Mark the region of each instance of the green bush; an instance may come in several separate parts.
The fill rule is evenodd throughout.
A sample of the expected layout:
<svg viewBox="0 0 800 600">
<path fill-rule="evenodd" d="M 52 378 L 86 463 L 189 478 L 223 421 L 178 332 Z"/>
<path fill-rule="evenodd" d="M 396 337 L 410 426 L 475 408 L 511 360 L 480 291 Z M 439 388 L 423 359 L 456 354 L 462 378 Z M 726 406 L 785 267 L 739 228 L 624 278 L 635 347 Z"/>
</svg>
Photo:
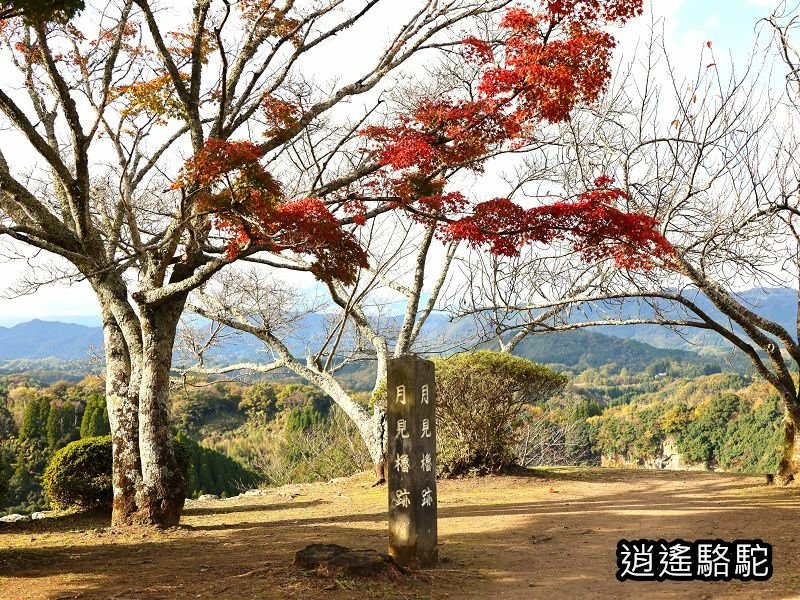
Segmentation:
<svg viewBox="0 0 800 600">
<path fill-rule="evenodd" d="M 46 497 L 54 505 L 59 507 L 100 508 L 110 509 L 112 501 L 112 442 L 110 436 L 99 436 L 80 439 L 69 444 L 55 453 L 44 472 L 43 486 Z M 178 463 L 188 476 L 192 454 L 183 440 L 176 438 L 174 448 Z"/>
<path fill-rule="evenodd" d="M 179 462 L 188 465 L 187 496 L 196 497 L 203 494 L 214 494 L 224 496 L 231 496 L 258 483 L 262 479 L 259 475 L 247 469 L 238 462 L 218 451 L 200 446 L 197 442 L 184 433 L 180 431 L 176 438 L 176 448 L 180 448 Z"/>
<path fill-rule="evenodd" d="M 284 435 L 275 450 L 254 460 L 254 465 L 271 485 L 280 485 L 303 482 L 326 481 L 332 478 L 350 475 L 363 470 L 371 463 L 369 454 L 354 423 L 337 407 L 333 407 L 328 418 L 313 423 L 307 428 L 286 428 Z"/>
<path fill-rule="evenodd" d="M 55 505 L 61 507 L 76 506 L 82 508 L 100 507 L 110 508 L 112 500 L 112 444 L 110 435 L 82 439 L 68 444 L 54 455 L 45 471 L 43 480 L 45 495 Z"/>
<path fill-rule="evenodd" d="M 435 360 L 437 391 L 437 471 L 444 476 L 454 476 L 476 470 L 481 473 L 494 472 L 513 462 L 525 405 L 544 402 L 562 390 L 567 382 L 566 377 L 526 359 L 499 352 L 480 351 L 472 353 L 465 353 Z"/>
</svg>

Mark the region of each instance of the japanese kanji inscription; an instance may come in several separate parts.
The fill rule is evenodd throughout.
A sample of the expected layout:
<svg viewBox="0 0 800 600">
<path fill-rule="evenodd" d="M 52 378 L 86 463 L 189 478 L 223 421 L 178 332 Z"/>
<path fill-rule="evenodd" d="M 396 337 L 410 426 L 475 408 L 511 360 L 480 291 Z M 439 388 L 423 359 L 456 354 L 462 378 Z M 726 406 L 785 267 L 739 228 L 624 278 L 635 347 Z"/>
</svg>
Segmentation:
<svg viewBox="0 0 800 600">
<path fill-rule="evenodd" d="M 400 565 L 412 567 L 427 567 L 435 565 L 438 559 L 437 540 L 437 526 L 435 406 L 434 366 L 432 362 L 409 356 L 390 360 L 388 367 L 387 396 L 388 453 L 389 523 L 389 552 Z"/>
</svg>

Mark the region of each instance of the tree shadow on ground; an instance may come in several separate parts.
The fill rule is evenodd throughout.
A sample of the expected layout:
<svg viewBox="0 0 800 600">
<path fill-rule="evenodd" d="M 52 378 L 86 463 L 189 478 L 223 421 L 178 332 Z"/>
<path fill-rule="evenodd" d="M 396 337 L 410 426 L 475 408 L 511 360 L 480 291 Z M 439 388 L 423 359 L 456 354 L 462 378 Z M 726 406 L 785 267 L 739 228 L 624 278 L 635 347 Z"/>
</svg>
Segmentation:
<svg viewBox="0 0 800 600">
<path fill-rule="evenodd" d="M 225 506 L 224 501 L 211 501 L 214 503 L 201 507 L 194 506 L 185 509 L 183 513 L 184 517 L 189 516 L 215 515 L 224 514 L 231 514 L 243 512 L 253 512 L 272 511 L 285 509 L 306 508 L 330 503 L 330 501 L 318 500 L 314 500 L 306 502 L 291 502 L 272 504 L 267 505 L 254 503 L 231 506 Z"/>
<path fill-rule="evenodd" d="M 354 547 L 386 548 L 386 518 L 383 498 L 356 507 L 319 500 L 283 503 L 193 508 L 191 517 L 212 517 L 218 522 L 193 524 L 187 528 L 141 534 L 105 532 L 59 538 L 59 533 L 76 528 L 52 528 L 54 539 L 36 539 L 27 547 L 0 550 L 0 576 L 12 577 L 17 590 L 31 589 L 39 581 L 57 581 L 60 589 L 50 588 L 49 597 L 108 598 L 187 598 L 191 597 L 338 598 L 397 597 L 440 598 L 498 597 L 519 598 L 689 598 L 712 597 L 787 598 L 800 587 L 796 574 L 800 568 L 794 529 L 800 515 L 797 491 L 764 487 L 753 479 L 684 474 L 686 488 L 672 486 L 673 480 L 658 477 L 637 488 L 638 476 L 624 494 L 598 486 L 580 494 L 540 496 L 544 487 L 529 479 L 534 500 L 493 503 L 471 500 L 469 491 L 442 492 L 439 520 L 442 563 L 439 569 L 403 580 L 364 581 L 340 579 L 334 591 L 330 581 L 292 568 L 293 553 L 311 542 L 332 542 Z M 701 582 L 621 583 L 616 580 L 616 542 L 622 538 L 700 539 L 708 537 L 726 539 L 760 538 L 774 544 L 775 577 L 764 583 L 707 583 Z M 311 510 L 328 512 L 324 515 L 304 516 Z M 25 527 L 24 535 L 37 533 Z"/>
</svg>

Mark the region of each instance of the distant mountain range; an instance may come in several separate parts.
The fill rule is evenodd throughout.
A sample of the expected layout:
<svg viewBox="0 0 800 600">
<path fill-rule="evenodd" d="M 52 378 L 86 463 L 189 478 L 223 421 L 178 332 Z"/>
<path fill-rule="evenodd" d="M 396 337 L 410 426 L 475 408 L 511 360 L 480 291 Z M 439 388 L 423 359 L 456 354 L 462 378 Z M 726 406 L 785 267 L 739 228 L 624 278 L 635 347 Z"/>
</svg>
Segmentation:
<svg viewBox="0 0 800 600">
<path fill-rule="evenodd" d="M 716 333 L 698 329 L 685 329 L 679 333 L 658 325 L 599 326 L 593 330 L 610 336 L 636 340 L 660 348 L 692 350 L 704 355 L 720 356 L 731 348 L 730 343 Z M 739 292 L 739 299 L 752 311 L 781 325 L 796 338 L 798 291 L 781 288 L 760 288 Z M 653 318 L 653 312 L 649 307 L 627 302 L 620 314 L 626 318 Z M 724 318 L 705 296 L 698 294 L 694 300 L 701 309 L 714 318 L 724 322 Z M 598 312 L 590 310 L 586 312 L 589 319 L 597 316 Z"/>
<path fill-rule="evenodd" d="M 575 371 L 582 371 L 588 368 L 595 368 L 610 364 L 616 364 L 633 372 L 642 371 L 656 361 L 671 361 L 696 364 L 708 362 L 708 359 L 695 352 L 678 349 L 664 349 L 631 339 L 622 339 L 588 330 L 571 331 L 531 336 L 524 340 L 515 350 L 515 354 L 525 357 L 536 362 L 553 365 L 563 365 Z"/>
<path fill-rule="evenodd" d="M 639 325 L 635 326 L 606 327 L 538 335 L 528 338 L 519 347 L 517 353 L 538 362 L 563 365 L 578 370 L 614 363 L 636 371 L 655 361 L 662 359 L 693 363 L 717 361 L 730 352 L 725 341 L 715 334 L 690 330 L 681 335 L 659 326 Z M 0 363 L 19 361 L 24 364 L 47 359 L 50 367 L 57 361 L 83 362 L 89 358 L 91 348 L 100 349 L 103 343 L 102 328 L 70 323 L 37 319 L 9 327 L 0 327 Z M 797 293 L 790 290 L 772 289 L 744 291 L 741 296 L 760 314 L 781 324 L 791 331 L 795 330 Z M 234 362 L 268 360 L 260 343 L 252 337 L 242 335 L 232 337 L 209 355 L 209 362 L 216 364 L 230 364 Z M 471 327 L 468 323 L 451 322 L 446 315 L 433 313 L 423 332 L 430 339 L 446 340 L 457 350 L 460 341 L 469 335 Z M 310 315 L 297 324 L 287 343 L 294 354 L 302 357 L 307 342 L 322 335 L 325 328 L 325 315 Z M 646 309 L 633 306 L 624 310 L 631 316 L 647 316 Z M 715 310 L 706 299 L 700 298 L 698 304 L 713 315 Z"/>
<path fill-rule="evenodd" d="M 0 327 L 0 360 L 55 358 L 65 360 L 75 360 L 88 359 L 90 348 L 102 348 L 103 342 L 102 328 L 54 321 L 45 321 L 36 319 L 10 327 Z"/>
<path fill-rule="evenodd" d="M 91 348 L 100 349 L 103 343 L 102 328 L 66 323 L 35 320 L 8 328 L 0 327 L 0 374 L 25 373 L 44 381 L 52 381 L 63 378 L 78 379 L 87 371 Z M 589 368 L 614 363 L 633 372 L 639 371 L 660 360 L 697 364 L 708 360 L 694 352 L 678 349 L 662 349 L 634 340 L 617 338 L 584 329 L 566 332 L 532 336 L 519 345 L 515 353 L 541 363 L 563 366 L 579 372 Z M 228 340 L 224 346 L 216 349 L 208 358 L 208 363 L 222 365 L 243 362 L 269 361 L 258 341 L 248 336 L 237 336 Z M 367 389 L 374 379 L 373 364 L 350 367 L 342 374 L 347 384 L 356 389 Z M 320 330 L 306 323 L 306 328 L 296 333 L 290 345 L 295 354 L 302 356 L 302 340 L 318 334 Z M 434 337 L 451 333 L 448 320 L 442 315 L 434 315 L 428 335 Z M 179 357 L 176 362 L 186 362 Z"/>
</svg>

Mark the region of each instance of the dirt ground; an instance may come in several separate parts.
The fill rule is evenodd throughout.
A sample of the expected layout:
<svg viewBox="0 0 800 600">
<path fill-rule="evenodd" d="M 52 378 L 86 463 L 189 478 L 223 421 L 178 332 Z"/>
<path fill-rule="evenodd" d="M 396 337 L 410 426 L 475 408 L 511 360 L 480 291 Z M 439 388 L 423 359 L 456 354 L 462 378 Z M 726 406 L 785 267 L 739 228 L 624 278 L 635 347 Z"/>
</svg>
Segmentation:
<svg viewBox="0 0 800 600">
<path fill-rule="evenodd" d="M 441 563 L 439 568 L 406 576 L 375 579 L 327 578 L 292 568 L 294 552 L 312 542 L 331 542 L 355 548 L 386 549 L 386 488 L 370 488 L 367 474 L 335 483 L 301 486 L 243 498 L 190 503 L 181 527 L 165 531 L 109 529 L 98 516 L 69 516 L 0 528 L 0 599 L 69 598 L 318 598 L 335 600 L 349 598 L 582 598 L 800 598 L 800 489 L 768 487 L 761 478 L 725 474 L 604 469 L 560 468 L 534 471 L 528 475 L 447 481 L 439 483 L 439 534 Z M 617 541 L 622 538 L 683 539 L 721 538 L 726 540 L 759 538 L 773 545 L 774 578 L 766 582 L 618 582 L 615 578 Z"/>
</svg>

